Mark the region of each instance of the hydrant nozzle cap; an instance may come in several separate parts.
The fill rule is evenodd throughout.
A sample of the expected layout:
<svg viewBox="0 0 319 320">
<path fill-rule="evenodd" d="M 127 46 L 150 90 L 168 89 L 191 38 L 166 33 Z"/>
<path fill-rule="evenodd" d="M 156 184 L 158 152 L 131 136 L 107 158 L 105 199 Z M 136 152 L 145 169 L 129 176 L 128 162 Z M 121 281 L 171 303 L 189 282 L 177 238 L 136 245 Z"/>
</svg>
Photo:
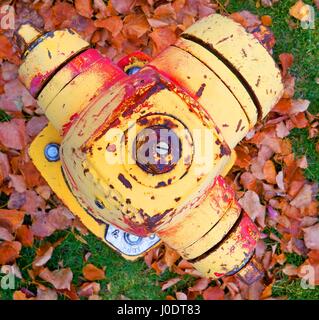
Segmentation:
<svg viewBox="0 0 319 320">
<path fill-rule="evenodd" d="M 19 35 L 26 45 L 27 47 L 39 37 L 41 36 L 41 33 L 35 28 L 30 24 L 23 24 L 19 29 L 17 33 Z"/>
<path fill-rule="evenodd" d="M 62 66 L 80 53 L 89 48 L 89 43 L 81 38 L 81 36 L 72 30 L 68 29 L 52 31 L 42 34 L 29 24 L 25 24 L 19 29 L 18 34 L 26 44 L 27 48 L 23 56 L 23 63 L 20 67 L 19 72 L 20 81 L 26 86 L 32 96 L 37 97 L 47 82 L 59 69 Z"/>
</svg>

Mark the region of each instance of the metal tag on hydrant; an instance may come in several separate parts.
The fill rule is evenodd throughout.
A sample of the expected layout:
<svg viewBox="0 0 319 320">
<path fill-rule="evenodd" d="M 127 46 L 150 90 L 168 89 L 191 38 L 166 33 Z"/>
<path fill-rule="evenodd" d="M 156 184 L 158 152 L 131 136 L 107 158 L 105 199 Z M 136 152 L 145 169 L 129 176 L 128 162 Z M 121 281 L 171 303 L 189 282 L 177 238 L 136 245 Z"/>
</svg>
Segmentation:
<svg viewBox="0 0 319 320">
<path fill-rule="evenodd" d="M 234 148 L 254 125 L 267 114 L 280 97 L 283 89 L 280 72 L 268 52 L 256 38 L 235 22 L 217 13 L 199 21 L 182 33 L 179 40 L 153 59 L 142 53 L 132 53 L 115 64 L 93 49 L 72 30 L 62 30 L 43 35 L 29 25 L 23 26 L 18 33 L 27 46 L 19 74 L 21 80 L 38 101 L 39 105 L 49 120 L 49 125 L 36 138 L 30 148 L 30 155 L 37 167 L 54 191 L 91 231 L 128 259 L 139 257 L 162 240 L 190 262 L 206 277 L 217 278 L 238 272 L 246 282 L 255 281 L 261 274 L 253 254 L 260 235 L 256 226 L 238 204 L 233 191 L 222 178 L 232 166 L 236 157 Z"/>
</svg>

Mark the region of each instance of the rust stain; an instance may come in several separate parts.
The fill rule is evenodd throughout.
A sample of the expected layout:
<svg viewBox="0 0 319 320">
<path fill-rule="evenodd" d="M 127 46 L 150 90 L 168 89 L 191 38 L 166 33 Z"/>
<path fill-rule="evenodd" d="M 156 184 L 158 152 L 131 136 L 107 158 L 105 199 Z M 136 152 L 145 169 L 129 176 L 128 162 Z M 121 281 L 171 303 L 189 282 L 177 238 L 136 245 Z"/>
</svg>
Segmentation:
<svg viewBox="0 0 319 320">
<path fill-rule="evenodd" d="M 203 82 L 200 87 L 196 93 L 197 98 L 198 97 L 201 97 L 204 90 L 206 86 L 205 82 L 204 84 Z"/>
<path fill-rule="evenodd" d="M 125 187 L 129 189 L 132 189 L 132 187 L 131 183 L 127 180 L 123 174 L 119 174 L 118 177 L 118 178 Z"/>
</svg>

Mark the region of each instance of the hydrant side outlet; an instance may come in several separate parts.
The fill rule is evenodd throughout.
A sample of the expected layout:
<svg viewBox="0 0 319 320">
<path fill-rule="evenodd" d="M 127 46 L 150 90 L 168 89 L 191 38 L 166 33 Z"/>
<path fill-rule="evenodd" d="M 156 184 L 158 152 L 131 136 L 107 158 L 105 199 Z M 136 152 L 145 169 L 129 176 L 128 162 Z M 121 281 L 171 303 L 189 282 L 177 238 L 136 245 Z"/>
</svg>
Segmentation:
<svg viewBox="0 0 319 320">
<path fill-rule="evenodd" d="M 49 120 L 49 126 L 43 130 L 31 145 L 30 156 L 53 190 L 90 230 L 129 259 L 139 256 L 159 243 L 159 238 L 178 252 L 206 277 L 217 278 L 238 272 L 244 281 L 253 282 L 260 276 L 260 269 L 254 257 L 254 251 L 259 235 L 258 229 L 236 201 L 235 194 L 223 178 L 235 161 L 234 147 L 242 140 L 259 119 L 264 118 L 281 96 L 283 89 L 280 71 L 267 51 L 253 35 L 248 34 L 242 26 L 228 18 L 215 14 L 199 21 L 185 31 L 177 42 L 152 59 L 140 52 L 129 54 L 116 65 L 93 49 L 72 30 L 62 30 L 41 35 L 30 26 L 23 26 L 19 34 L 29 46 L 24 55 L 24 61 L 19 70 L 20 79 L 36 99 Z M 50 161 L 50 150 L 37 157 L 39 149 L 59 144 L 59 156 Z"/>
</svg>

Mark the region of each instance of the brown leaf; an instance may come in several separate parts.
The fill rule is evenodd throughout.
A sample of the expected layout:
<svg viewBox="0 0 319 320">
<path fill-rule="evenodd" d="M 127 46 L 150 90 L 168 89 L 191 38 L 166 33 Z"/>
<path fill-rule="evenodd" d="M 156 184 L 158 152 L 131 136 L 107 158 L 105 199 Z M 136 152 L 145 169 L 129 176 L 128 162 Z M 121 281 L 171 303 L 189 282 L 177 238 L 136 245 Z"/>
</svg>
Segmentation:
<svg viewBox="0 0 319 320">
<path fill-rule="evenodd" d="M 145 16 L 140 14 L 130 14 L 125 17 L 123 21 L 124 25 L 123 26 L 123 30 L 122 30 L 124 37 L 130 40 L 137 40 L 149 31 L 150 27 L 147 20 Z"/>
<path fill-rule="evenodd" d="M 224 298 L 225 294 L 223 290 L 216 286 L 214 287 L 210 287 L 206 289 L 203 293 L 203 296 L 204 300 L 224 300 Z"/>
<path fill-rule="evenodd" d="M 22 193 L 26 191 L 26 184 L 24 179 L 23 176 L 19 175 L 15 175 L 11 174 L 9 175 L 11 182 L 10 180 L 9 186 L 14 188 L 17 192 Z"/>
<path fill-rule="evenodd" d="M 168 27 L 155 28 L 154 31 L 149 34 L 149 37 L 152 39 L 153 43 L 152 55 L 155 56 L 158 54 L 170 45 L 175 43 L 177 39 L 177 37 L 175 33 L 175 28 L 170 26 L 166 26 Z"/>
<path fill-rule="evenodd" d="M 83 283 L 78 291 L 78 295 L 84 297 L 90 297 L 94 295 L 97 295 L 100 291 L 100 284 L 95 282 L 85 282 L 87 283 Z"/>
<path fill-rule="evenodd" d="M 277 174 L 276 179 L 276 183 L 279 188 L 284 191 L 285 189 L 283 174 L 283 171 L 281 171 Z"/>
<path fill-rule="evenodd" d="M 60 207 L 53 209 L 48 213 L 44 212 L 37 212 L 34 219 L 31 229 L 35 235 L 41 237 L 45 237 L 50 235 L 56 230 L 64 230 L 71 226 L 73 221 L 74 217 L 70 211 L 61 205 Z"/>
<path fill-rule="evenodd" d="M 20 290 L 18 290 L 14 292 L 13 295 L 13 300 L 29 300 L 29 299 L 26 295 L 25 293 Z"/>
<path fill-rule="evenodd" d="M 34 164 L 30 161 L 26 162 L 24 162 L 20 164 L 19 165 L 19 169 L 21 172 L 25 180 L 27 187 L 30 188 L 36 187 L 40 185 L 44 184 L 44 180 L 41 175 L 39 171 L 36 168 Z"/>
<path fill-rule="evenodd" d="M 287 74 L 290 67 L 292 66 L 294 59 L 293 55 L 290 53 L 283 53 L 279 55 L 279 59 L 282 67 L 282 74 L 284 78 Z"/>
<path fill-rule="evenodd" d="M 248 190 L 244 195 L 239 201 L 240 204 L 243 208 L 248 214 L 253 221 L 254 221 L 256 218 L 260 225 L 264 227 L 265 208 L 264 206 L 260 204 L 260 200 L 258 195 L 253 191 Z"/>
<path fill-rule="evenodd" d="M 34 268 L 35 267 L 39 267 L 43 266 L 51 259 L 53 252 L 54 249 L 53 246 L 49 246 L 48 248 L 47 245 L 44 249 L 44 250 L 40 247 L 37 251 L 37 255 L 35 259 L 32 264 Z"/>
<path fill-rule="evenodd" d="M 11 43 L 5 35 L 0 34 L 0 59 L 8 60 L 9 61 L 13 63 L 18 64 L 19 62 L 19 60 L 15 54 L 13 50 L 13 47 Z"/>
<path fill-rule="evenodd" d="M 176 292 L 176 299 L 179 300 L 188 300 L 187 297 L 187 295 L 185 293 L 181 292 Z"/>
<path fill-rule="evenodd" d="M 23 246 L 28 247 L 32 247 L 34 239 L 33 234 L 31 230 L 28 226 L 24 225 L 22 225 L 17 229 L 16 236 L 17 240 L 20 241 Z"/>
<path fill-rule="evenodd" d="M 257 181 L 253 174 L 249 172 L 244 172 L 241 176 L 240 178 L 240 182 L 243 186 L 245 189 L 254 191 L 256 192 L 257 185 L 256 181 Z"/>
<path fill-rule="evenodd" d="M 90 281 L 102 280 L 105 279 L 105 271 L 102 269 L 97 268 L 97 267 L 92 264 L 87 264 L 83 269 L 82 271 L 85 278 Z"/>
<path fill-rule="evenodd" d="M 93 13 L 92 1 L 90 0 L 75 0 L 75 7 L 77 11 L 80 15 L 85 17 L 87 18 L 91 18 Z"/>
<path fill-rule="evenodd" d="M 155 10 L 152 18 L 148 18 L 148 21 L 150 25 L 154 28 L 163 27 L 167 26 L 173 23 L 176 19 L 176 13 L 174 9 L 171 4 L 172 3 L 169 3 L 158 6 Z"/>
<path fill-rule="evenodd" d="M 269 284 L 271 285 L 266 286 L 262 293 L 260 297 L 260 299 L 266 299 L 272 296 L 272 291 L 273 283 Z"/>
<path fill-rule="evenodd" d="M 292 106 L 290 110 L 289 111 L 290 114 L 294 114 L 306 111 L 308 108 L 310 104 L 310 102 L 309 100 L 301 99 L 295 99 L 297 100 L 292 100 Z"/>
<path fill-rule="evenodd" d="M 289 10 L 289 14 L 295 18 L 301 21 L 308 21 L 310 13 L 310 11 L 309 6 L 302 1 L 303 0 L 298 0 Z"/>
<path fill-rule="evenodd" d="M 63 268 L 59 270 L 56 270 L 52 272 L 47 268 L 45 268 L 39 273 L 39 277 L 53 285 L 55 289 L 66 289 L 70 290 L 71 283 L 73 276 L 73 274 L 70 268 Z"/>
<path fill-rule="evenodd" d="M 270 27 L 272 24 L 272 18 L 268 15 L 263 15 L 265 16 L 261 16 L 261 21 L 264 26 L 266 26 Z"/>
<path fill-rule="evenodd" d="M 36 300 L 57 300 L 58 298 L 57 292 L 55 290 L 48 288 L 40 287 L 42 288 L 37 288 L 37 295 L 35 299 Z"/>
<path fill-rule="evenodd" d="M 34 116 L 28 122 L 26 126 L 26 130 L 27 134 L 31 137 L 33 137 L 39 134 L 44 128 L 48 123 L 48 121 L 46 117 L 44 116 Z"/>
<path fill-rule="evenodd" d="M 304 231 L 304 240 L 305 244 L 308 249 L 319 250 L 319 223 L 318 223 L 314 225 L 303 229 Z"/>
<path fill-rule="evenodd" d="M 101 20 L 99 20 L 95 21 L 95 26 L 99 28 L 104 28 L 110 32 L 111 32 L 112 36 L 115 37 L 121 32 L 123 27 L 123 23 L 122 19 L 118 16 L 114 16 Z"/>
<path fill-rule="evenodd" d="M 233 19 L 235 21 L 241 24 L 244 28 L 248 29 L 249 28 L 253 28 L 260 25 L 261 23 L 258 16 L 255 15 L 246 10 L 243 10 L 243 11 L 232 13 L 229 17 Z"/>
<path fill-rule="evenodd" d="M 162 286 L 162 291 L 165 291 L 166 290 L 180 281 L 182 279 L 179 277 L 175 277 L 177 278 L 172 278 L 162 283 L 161 288 Z"/>
<path fill-rule="evenodd" d="M 23 211 L 0 209 L 0 226 L 1 226 L 9 230 L 10 233 L 14 232 L 22 225 L 25 214 Z"/>
<path fill-rule="evenodd" d="M 11 121 L 7 122 L 0 122 L 0 141 L 5 147 L 20 150 L 24 149 L 27 143 L 27 138 L 26 134 L 25 121 L 21 119 L 12 119 Z"/>
<path fill-rule="evenodd" d="M 6 228 L 0 227 L 0 240 L 3 240 L 10 241 L 14 240 L 14 237 L 13 236 Z"/>
<path fill-rule="evenodd" d="M 123 14 L 127 14 L 132 11 L 133 8 L 136 2 L 136 0 L 112 0 L 110 1 L 113 7 L 118 13 Z"/>
<path fill-rule="evenodd" d="M 202 279 L 198 279 L 192 287 L 188 288 L 189 291 L 201 291 L 205 290 L 208 286 L 210 284 L 211 280 L 207 278 L 200 278 Z"/>
<path fill-rule="evenodd" d="M 263 169 L 263 173 L 266 181 L 271 184 L 276 184 L 276 176 L 277 174 L 274 163 L 270 160 L 267 160 L 264 165 Z"/>
<path fill-rule="evenodd" d="M 9 175 L 11 170 L 10 171 L 10 166 L 9 162 L 8 157 L 7 155 L 1 152 L 0 153 L 0 186 L 6 178 L 8 178 Z"/>
<path fill-rule="evenodd" d="M 284 268 L 282 270 L 283 273 L 289 276 L 294 276 L 298 274 L 298 268 L 295 266 L 290 264 L 286 264 Z"/>
<path fill-rule="evenodd" d="M 312 199 L 312 189 L 311 185 L 307 184 L 305 184 L 295 197 L 290 203 L 291 205 L 296 207 L 298 208 L 302 208 L 307 206 L 311 203 Z"/>
<path fill-rule="evenodd" d="M 164 260 L 167 266 L 170 267 L 180 258 L 180 255 L 173 249 L 168 246 L 165 246 L 165 249 Z"/>
<path fill-rule="evenodd" d="M 3 265 L 14 262 L 19 256 L 19 255 L 21 248 L 21 243 L 16 241 L 10 242 L 12 241 L 5 241 L 0 243 L 0 265 Z"/>
<path fill-rule="evenodd" d="M 276 131 L 277 135 L 279 138 L 283 138 L 289 135 L 290 132 L 283 121 L 281 122 L 276 125 Z"/>
</svg>

